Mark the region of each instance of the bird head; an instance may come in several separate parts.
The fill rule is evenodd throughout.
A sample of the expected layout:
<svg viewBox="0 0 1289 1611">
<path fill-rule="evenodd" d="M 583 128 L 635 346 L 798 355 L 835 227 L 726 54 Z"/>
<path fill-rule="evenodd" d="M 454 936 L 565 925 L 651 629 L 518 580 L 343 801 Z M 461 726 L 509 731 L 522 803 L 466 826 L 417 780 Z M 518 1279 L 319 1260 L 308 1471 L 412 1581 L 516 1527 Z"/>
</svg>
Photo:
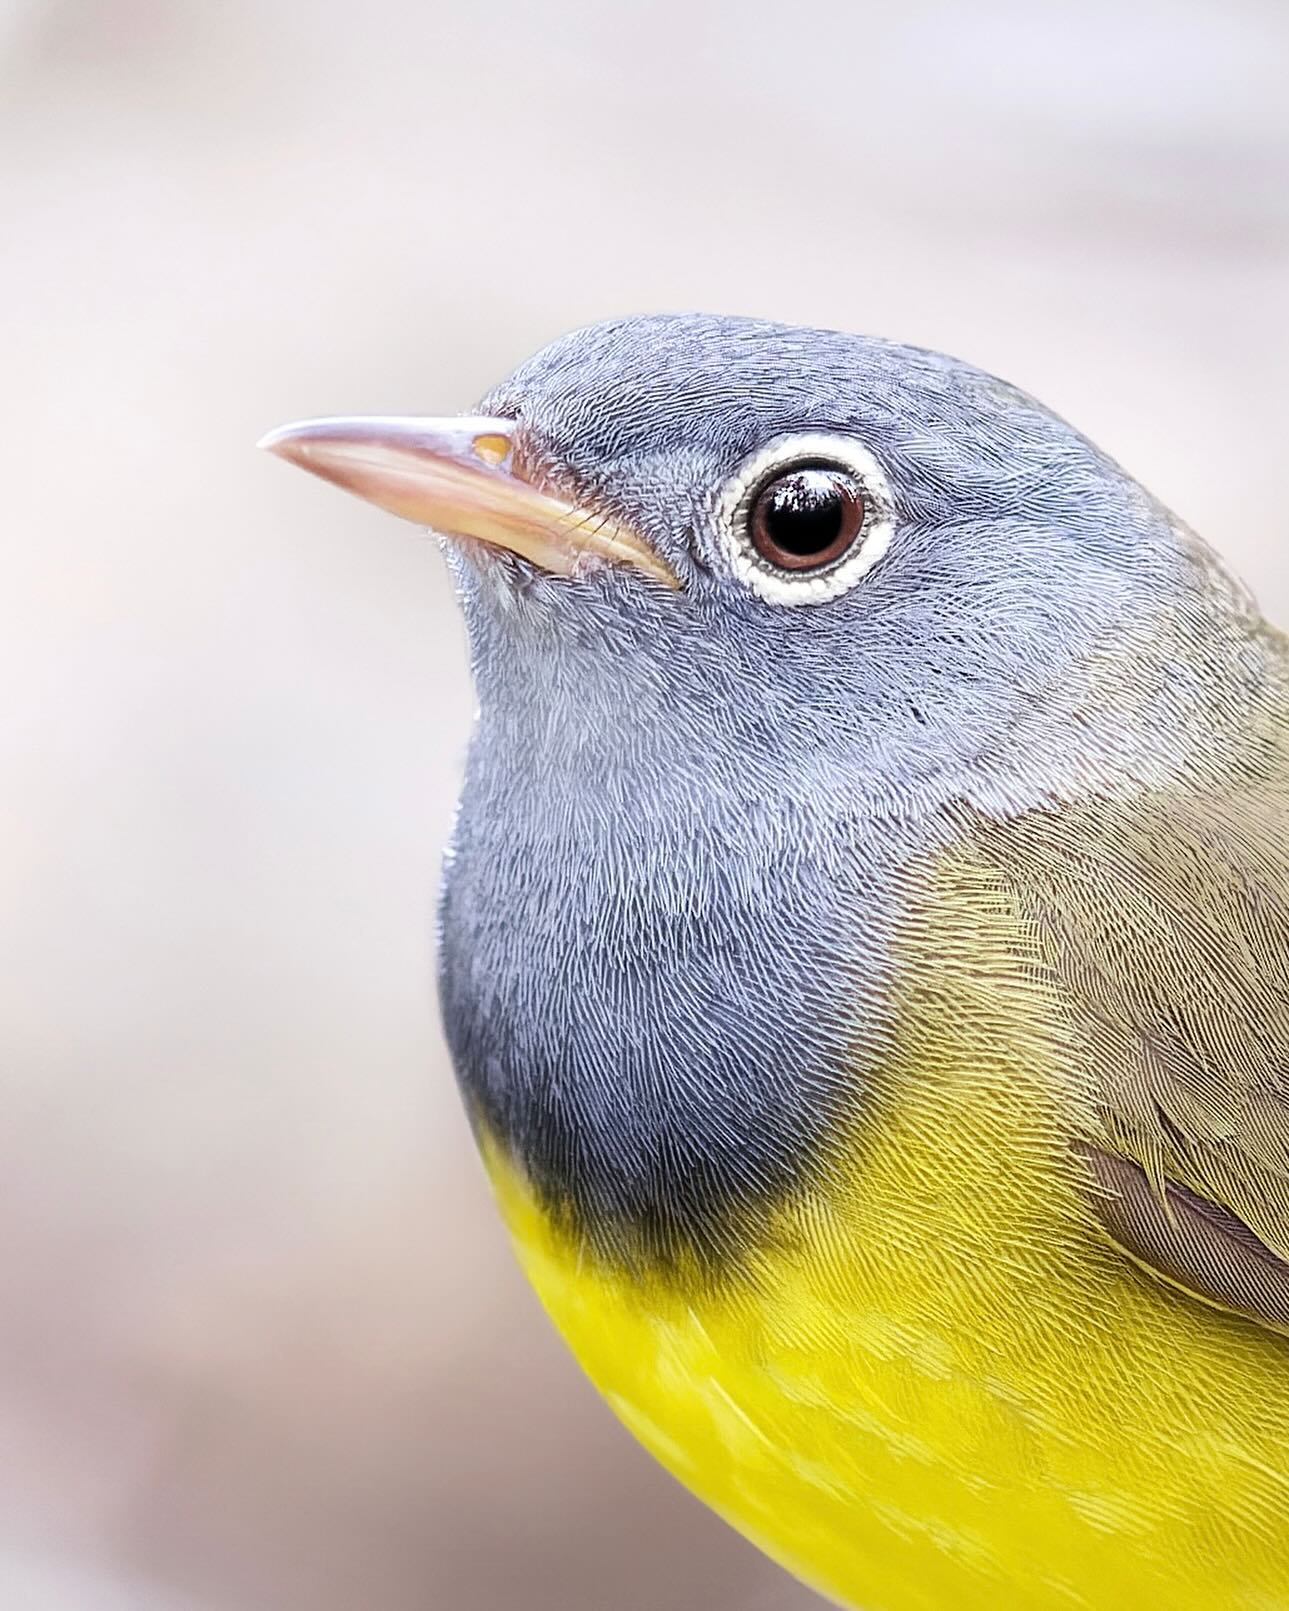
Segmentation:
<svg viewBox="0 0 1289 1611">
<path fill-rule="evenodd" d="M 579 330 L 537 353 L 463 419 L 335 419 L 290 426 L 266 439 L 271 450 L 442 535 L 469 624 L 480 703 L 517 737 L 527 722 L 552 757 L 564 737 L 598 779 L 618 749 L 672 759 L 678 733 L 705 756 L 794 796 L 837 781 L 853 807 L 863 799 L 889 814 L 983 785 L 979 764 L 1088 665 L 1098 649 L 1146 631 L 1185 567 L 1173 523 L 1137 484 L 1068 424 L 1016 389 L 958 360 L 877 339 L 728 318 L 632 317 Z M 990 761 L 992 791 L 1026 791 L 1005 762 Z M 1069 770 L 1068 733 L 1053 734 L 1052 766 Z"/>
<path fill-rule="evenodd" d="M 1178 634 L 1231 605 L 1230 584 L 1169 515 L 1087 439 L 1021 391 L 959 361 L 887 341 L 727 317 L 630 318 L 579 330 L 537 353 L 462 419 L 329 419 L 288 427 L 266 440 L 274 452 L 441 534 L 468 623 L 479 706 L 443 900 L 442 999 L 454 1060 L 478 1120 L 599 1246 L 657 1259 L 746 1245 L 746 1220 L 797 1182 L 864 1098 L 891 1040 L 895 943 L 916 896 L 914 871 L 974 813 L 999 818 L 1139 782 L 1172 766 L 1179 734 L 1214 684 L 1201 654 L 1176 652 Z"/>
</svg>

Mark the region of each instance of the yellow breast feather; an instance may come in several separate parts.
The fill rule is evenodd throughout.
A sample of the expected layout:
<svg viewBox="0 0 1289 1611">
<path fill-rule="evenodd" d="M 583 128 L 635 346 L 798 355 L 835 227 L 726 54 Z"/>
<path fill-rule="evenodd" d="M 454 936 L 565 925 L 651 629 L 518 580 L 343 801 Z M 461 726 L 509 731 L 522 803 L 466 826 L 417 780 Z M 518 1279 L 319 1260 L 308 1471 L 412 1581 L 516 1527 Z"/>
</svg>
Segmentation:
<svg viewBox="0 0 1289 1611">
<path fill-rule="evenodd" d="M 545 1217 L 518 1171 L 485 1140 L 485 1156 L 523 1264 L 555 1322 L 615 1412 L 679 1479 L 786 1567 L 841 1603 L 874 1611 L 1045 1611 L 1169 1606 L 1170 1611 L 1268 1611 L 1289 1606 L 1289 1339 L 1177 1292 L 1124 1256 L 1101 1228 L 1069 1139 L 1098 1125 L 1092 1089 L 1072 1089 L 1065 1027 L 1030 955 L 1033 937 L 995 856 L 975 850 L 942 861 L 924 910 L 910 924 L 895 1047 L 860 1125 L 838 1141 L 817 1186 L 781 1207 L 735 1277 L 713 1284 L 696 1271 L 627 1275 L 602 1265 Z"/>
</svg>

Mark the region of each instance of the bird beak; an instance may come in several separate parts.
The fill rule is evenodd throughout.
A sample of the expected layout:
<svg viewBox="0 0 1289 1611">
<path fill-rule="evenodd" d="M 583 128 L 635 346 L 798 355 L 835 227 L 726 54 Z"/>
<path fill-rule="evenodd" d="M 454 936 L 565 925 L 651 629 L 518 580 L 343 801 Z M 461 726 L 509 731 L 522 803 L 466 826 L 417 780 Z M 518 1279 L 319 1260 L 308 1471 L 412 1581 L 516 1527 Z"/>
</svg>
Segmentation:
<svg viewBox="0 0 1289 1611">
<path fill-rule="evenodd" d="M 498 418 L 355 417 L 312 420 L 287 425 L 264 436 L 259 446 L 399 516 L 448 536 L 471 539 L 518 556 L 546 571 L 570 576 L 600 563 L 631 565 L 674 590 L 680 584 L 669 566 L 636 533 L 610 519 L 533 486 L 514 470 L 515 422 Z"/>
</svg>

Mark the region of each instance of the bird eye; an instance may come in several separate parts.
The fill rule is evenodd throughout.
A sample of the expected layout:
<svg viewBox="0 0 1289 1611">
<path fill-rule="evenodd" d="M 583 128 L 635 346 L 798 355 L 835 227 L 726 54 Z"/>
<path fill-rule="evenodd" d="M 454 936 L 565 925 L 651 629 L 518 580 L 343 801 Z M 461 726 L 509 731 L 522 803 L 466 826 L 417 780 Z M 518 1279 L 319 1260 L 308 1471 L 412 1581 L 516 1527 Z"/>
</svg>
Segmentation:
<svg viewBox="0 0 1289 1611">
<path fill-rule="evenodd" d="M 748 516 L 749 537 L 758 554 L 770 564 L 795 573 L 816 569 L 838 560 L 850 547 L 863 529 L 865 510 L 863 492 L 850 474 L 830 466 L 801 466 L 769 480 L 754 497 Z"/>
<path fill-rule="evenodd" d="M 716 507 L 717 532 L 734 576 L 766 602 L 785 606 L 824 602 L 845 593 L 879 561 L 889 546 L 894 528 L 894 499 L 883 469 L 868 449 L 850 435 L 815 431 L 774 439 L 753 454 L 722 488 Z"/>
</svg>

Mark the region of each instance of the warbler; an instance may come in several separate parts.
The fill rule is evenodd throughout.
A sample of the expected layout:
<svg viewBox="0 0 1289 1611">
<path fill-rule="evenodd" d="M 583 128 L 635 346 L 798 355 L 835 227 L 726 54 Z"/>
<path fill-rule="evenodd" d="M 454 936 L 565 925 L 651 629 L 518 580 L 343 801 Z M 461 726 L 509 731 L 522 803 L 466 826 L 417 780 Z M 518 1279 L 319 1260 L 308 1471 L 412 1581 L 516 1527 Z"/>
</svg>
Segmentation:
<svg viewBox="0 0 1289 1611">
<path fill-rule="evenodd" d="M 870 1611 L 1289 1608 L 1289 646 L 1200 539 L 1091 442 L 1023 392 L 959 360 L 878 339 L 718 316 L 657 316 L 604 322 L 555 341 L 460 419 L 331 419 L 290 426 L 265 440 L 276 453 L 440 534 L 466 617 L 479 707 L 442 891 L 441 994 L 446 1034 L 482 1153 L 523 1265 L 558 1328 L 615 1412 L 668 1469 L 770 1555 L 838 1604 Z"/>
</svg>

